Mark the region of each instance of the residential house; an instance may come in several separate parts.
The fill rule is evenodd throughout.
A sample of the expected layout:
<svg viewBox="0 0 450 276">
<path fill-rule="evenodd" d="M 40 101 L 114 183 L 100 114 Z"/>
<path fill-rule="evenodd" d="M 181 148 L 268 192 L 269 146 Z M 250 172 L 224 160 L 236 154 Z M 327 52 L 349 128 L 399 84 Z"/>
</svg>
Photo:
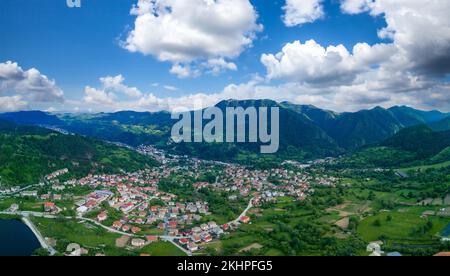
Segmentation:
<svg viewBox="0 0 450 276">
<path fill-rule="evenodd" d="M 190 250 L 192 252 L 198 251 L 199 248 L 198 247 L 196 243 L 189 243 L 187 247 L 189 251 Z"/>
<path fill-rule="evenodd" d="M 137 239 L 132 239 L 131 244 L 132 246 L 137 247 L 141 247 L 145 246 L 146 242 L 146 241 L 142 239 L 136 238 Z"/>
<path fill-rule="evenodd" d="M 45 202 L 44 205 L 44 211 L 47 212 L 51 213 L 52 212 L 56 211 L 56 207 L 54 203 L 50 202 Z"/>
<path fill-rule="evenodd" d="M 108 216 L 106 212 L 100 212 L 102 213 L 98 214 L 97 219 L 100 223 L 101 222 L 105 221 L 108 217 Z"/>
<path fill-rule="evenodd" d="M 159 241 L 158 240 L 158 236 L 152 235 L 148 235 L 150 236 L 146 236 L 147 242 L 151 243 Z"/>
<path fill-rule="evenodd" d="M 250 217 L 246 216 L 243 216 L 239 218 L 240 222 L 245 223 L 249 223 L 250 221 Z"/>
</svg>

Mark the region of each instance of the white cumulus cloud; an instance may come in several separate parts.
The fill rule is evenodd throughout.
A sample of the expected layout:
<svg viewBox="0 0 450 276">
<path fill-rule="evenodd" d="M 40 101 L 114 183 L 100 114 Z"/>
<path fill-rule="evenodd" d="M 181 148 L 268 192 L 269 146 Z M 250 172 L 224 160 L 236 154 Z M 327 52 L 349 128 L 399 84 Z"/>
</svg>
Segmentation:
<svg viewBox="0 0 450 276">
<path fill-rule="evenodd" d="M 387 26 L 378 32 L 380 38 L 388 39 L 392 40 L 392 44 L 398 49 L 398 53 L 396 65 L 408 70 L 416 70 L 419 74 L 444 75 L 450 72 L 450 1 L 435 0 L 341 0 L 341 8 L 344 12 L 352 14 L 365 12 L 369 12 L 373 16 L 381 16 L 385 18 Z"/>
<path fill-rule="evenodd" d="M 385 41 L 377 44 L 358 43 L 350 49 L 342 45 L 321 45 L 313 40 L 304 42 L 296 41 L 287 44 L 277 53 L 262 54 L 261 60 L 267 71 L 267 80 L 277 79 L 286 80 L 297 85 L 298 96 L 296 99 L 300 101 L 319 103 L 326 107 L 337 109 L 342 106 L 352 109 L 363 108 L 376 105 L 387 106 L 397 104 L 408 104 L 416 107 L 429 109 L 435 106 L 449 111 L 450 103 L 446 100 L 450 91 L 447 77 L 450 72 L 450 1 L 436 0 L 341 0 L 341 9 L 344 13 L 355 14 L 366 12 L 375 17 L 383 18 L 386 22 L 386 26 L 378 31 L 378 36 Z"/>
<path fill-rule="evenodd" d="M 23 100 L 21 96 L 8 96 L 4 97 L 0 97 L 0 112 L 11 112 L 16 111 L 29 109 L 29 107 L 27 102 Z"/>
<path fill-rule="evenodd" d="M 363 43 L 355 45 L 352 52 L 348 51 L 345 46 L 341 45 L 324 47 L 313 40 L 309 40 L 304 43 L 297 41 L 286 44 L 280 52 L 276 54 L 262 54 L 261 61 L 266 68 L 270 79 L 287 79 L 292 81 L 327 84 L 331 83 L 350 82 L 354 80 L 359 72 L 363 72 L 370 69 L 372 65 L 388 60 L 396 50 L 388 44 L 377 44 L 373 46 Z"/>
<path fill-rule="evenodd" d="M 283 16 L 283 21 L 286 26 L 291 27 L 304 24 L 313 22 L 323 17 L 324 13 L 323 5 L 322 4 L 323 0 L 286 0 L 286 3 L 283 9 L 285 13 Z"/>
<path fill-rule="evenodd" d="M 263 28 L 257 22 L 257 13 L 249 0 L 192 0 L 188 1 L 168 0 L 140 0 L 133 7 L 130 13 L 136 17 L 134 28 L 123 43 L 123 47 L 132 52 L 139 52 L 145 55 L 151 55 L 162 61 L 167 61 L 174 64 L 171 72 L 181 77 L 190 77 L 195 70 L 187 70 L 189 64 L 193 63 L 219 59 L 233 59 L 240 55 L 244 49 L 251 46 L 256 33 Z"/>
<path fill-rule="evenodd" d="M 114 77 L 109 76 L 101 78 L 100 79 L 101 83 L 103 84 L 103 88 L 105 91 L 115 93 L 115 92 L 122 93 L 130 97 L 138 98 L 142 96 L 142 93 L 135 87 L 129 87 L 123 84 L 124 80 L 125 80 L 123 76 L 122 75 L 118 75 Z"/>
<path fill-rule="evenodd" d="M 356 14 L 370 10 L 369 9 L 369 7 L 373 1 L 371 0 L 341 0 L 341 10 L 349 14 Z"/>
<path fill-rule="evenodd" d="M 86 103 L 95 104 L 110 105 L 114 104 L 116 98 L 117 98 L 115 94 L 111 92 L 106 92 L 105 90 L 93 88 L 89 86 L 85 86 L 85 96 L 83 99 Z"/>
<path fill-rule="evenodd" d="M 6 95 L 12 97 L 20 94 L 22 100 L 38 102 L 64 102 L 64 93 L 56 84 L 54 80 L 50 80 L 47 76 L 40 73 L 37 69 L 33 68 L 24 71 L 16 62 L 8 61 L 4 63 L 0 63 L 0 95 Z"/>
</svg>

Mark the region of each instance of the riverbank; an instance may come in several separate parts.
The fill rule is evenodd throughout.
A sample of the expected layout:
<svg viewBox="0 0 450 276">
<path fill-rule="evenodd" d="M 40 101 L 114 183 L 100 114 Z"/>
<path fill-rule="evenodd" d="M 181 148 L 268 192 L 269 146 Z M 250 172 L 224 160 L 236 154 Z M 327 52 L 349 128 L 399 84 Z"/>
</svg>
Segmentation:
<svg viewBox="0 0 450 276">
<path fill-rule="evenodd" d="M 4 213 L 0 213 L 0 220 L 13 220 L 18 221 L 24 224 L 31 232 L 35 237 L 41 246 L 41 248 L 42 248 L 48 251 L 50 255 L 54 255 L 58 252 L 50 246 L 42 235 L 38 229 L 33 223 L 30 218 L 30 215 L 27 213 L 22 215 L 14 214 L 10 214 L 3 212 Z"/>
<path fill-rule="evenodd" d="M 20 221 L 21 220 L 21 216 L 17 215 L 1 214 L 0 212 L 0 220 L 16 220 Z"/>
<path fill-rule="evenodd" d="M 29 218 L 29 217 L 24 216 L 23 218 L 22 216 L 22 222 L 31 230 L 38 240 L 42 248 L 43 248 L 48 251 L 51 256 L 55 255 L 57 252 L 55 249 L 50 246 L 40 232 Z"/>
</svg>

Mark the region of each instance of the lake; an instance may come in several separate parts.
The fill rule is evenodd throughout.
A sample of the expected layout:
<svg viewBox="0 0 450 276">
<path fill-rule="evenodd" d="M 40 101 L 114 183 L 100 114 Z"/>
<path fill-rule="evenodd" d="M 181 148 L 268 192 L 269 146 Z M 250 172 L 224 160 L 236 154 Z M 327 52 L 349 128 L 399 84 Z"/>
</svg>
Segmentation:
<svg viewBox="0 0 450 276">
<path fill-rule="evenodd" d="M 40 247 L 39 241 L 37 239 L 29 228 L 19 220 L 0 220 L 0 256 L 31 256 L 34 251 Z"/>
</svg>

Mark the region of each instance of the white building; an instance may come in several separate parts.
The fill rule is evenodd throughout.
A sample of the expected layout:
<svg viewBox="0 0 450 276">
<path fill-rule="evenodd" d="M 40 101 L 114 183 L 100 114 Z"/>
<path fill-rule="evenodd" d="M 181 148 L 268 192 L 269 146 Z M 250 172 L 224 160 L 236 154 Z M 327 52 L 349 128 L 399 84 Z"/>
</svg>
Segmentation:
<svg viewBox="0 0 450 276">
<path fill-rule="evenodd" d="M 82 214 L 86 213 L 88 210 L 89 209 L 85 206 L 81 206 L 76 209 L 77 213 Z"/>
</svg>

